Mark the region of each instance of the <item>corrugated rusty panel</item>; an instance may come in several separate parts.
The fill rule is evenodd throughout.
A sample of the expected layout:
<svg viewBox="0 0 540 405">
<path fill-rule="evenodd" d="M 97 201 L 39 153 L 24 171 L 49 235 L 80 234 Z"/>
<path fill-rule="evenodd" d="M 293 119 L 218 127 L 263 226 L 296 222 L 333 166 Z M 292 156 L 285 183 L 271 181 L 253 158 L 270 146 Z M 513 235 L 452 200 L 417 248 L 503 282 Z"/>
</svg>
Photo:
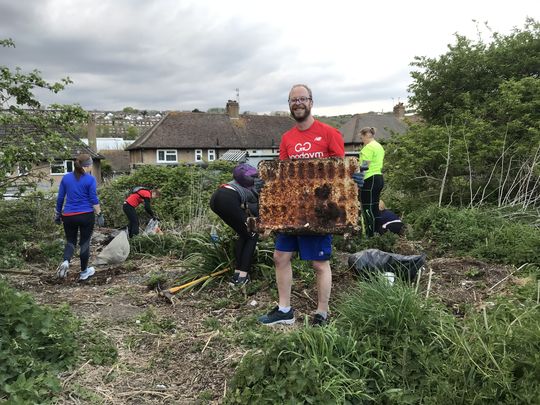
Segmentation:
<svg viewBox="0 0 540 405">
<path fill-rule="evenodd" d="M 282 161 L 274 160 L 260 162 L 259 167 L 260 176 L 265 182 L 260 198 L 259 230 L 263 232 L 267 230 L 298 234 L 340 234 L 352 232 L 358 230 L 358 216 L 359 212 L 358 189 L 351 176 L 354 172 L 358 171 L 358 161 L 354 158 L 331 158 L 327 159 L 302 159 Z"/>
</svg>

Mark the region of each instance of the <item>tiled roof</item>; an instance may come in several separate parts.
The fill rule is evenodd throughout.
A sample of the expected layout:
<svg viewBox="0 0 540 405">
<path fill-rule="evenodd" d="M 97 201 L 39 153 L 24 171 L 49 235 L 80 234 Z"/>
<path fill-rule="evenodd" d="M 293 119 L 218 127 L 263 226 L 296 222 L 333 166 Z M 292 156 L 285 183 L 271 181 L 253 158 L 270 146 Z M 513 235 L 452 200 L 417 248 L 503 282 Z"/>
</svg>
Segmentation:
<svg viewBox="0 0 540 405">
<path fill-rule="evenodd" d="M 94 151 L 73 135 L 62 130 L 58 130 L 62 135 L 68 139 L 69 145 L 68 145 L 70 156 L 74 158 L 83 153 L 89 155 L 94 159 L 102 159 L 105 157 Z M 17 137 L 21 134 L 30 135 L 36 139 L 42 135 L 39 130 L 33 127 L 20 125 L 14 126 L 16 125 L 7 126 L 0 126 L 0 138 L 5 138 L 9 139 L 13 136 Z M 54 158 L 56 156 L 50 156 Z"/>
<path fill-rule="evenodd" d="M 242 115 L 237 119 L 231 119 L 228 115 L 224 114 L 173 112 L 167 114 L 164 118 L 127 148 L 127 150 L 163 148 L 210 148 L 217 149 L 260 148 L 278 148 L 281 139 L 281 135 L 294 125 L 294 121 L 289 117 Z"/>
<path fill-rule="evenodd" d="M 402 134 L 406 132 L 408 127 L 406 123 L 396 117 L 392 114 L 386 114 L 366 113 L 364 114 L 356 114 L 346 123 L 340 128 L 340 132 L 343 134 L 345 144 L 359 144 L 360 142 L 359 131 L 364 127 L 372 127 L 376 128 L 376 139 L 380 139 L 384 140 L 390 138 L 392 132 Z"/>
</svg>

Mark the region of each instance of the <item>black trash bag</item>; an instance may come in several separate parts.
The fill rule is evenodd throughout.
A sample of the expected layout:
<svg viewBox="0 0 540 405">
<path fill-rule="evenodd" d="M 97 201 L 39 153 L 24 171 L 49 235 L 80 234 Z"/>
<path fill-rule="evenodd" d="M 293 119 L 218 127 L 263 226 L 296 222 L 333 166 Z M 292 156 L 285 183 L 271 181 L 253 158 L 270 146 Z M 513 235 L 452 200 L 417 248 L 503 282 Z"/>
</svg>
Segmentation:
<svg viewBox="0 0 540 405">
<path fill-rule="evenodd" d="M 411 282 L 415 280 L 418 270 L 424 266 L 426 257 L 425 254 L 417 255 L 408 255 L 408 256 L 384 252 L 377 249 L 369 249 L 349 255 L 348 262 L 349 268 L 353 269 L 357 275 L 367 278 L 378 272 L 392 272 L 398 277 L 406 281 Z"/>
</svg>

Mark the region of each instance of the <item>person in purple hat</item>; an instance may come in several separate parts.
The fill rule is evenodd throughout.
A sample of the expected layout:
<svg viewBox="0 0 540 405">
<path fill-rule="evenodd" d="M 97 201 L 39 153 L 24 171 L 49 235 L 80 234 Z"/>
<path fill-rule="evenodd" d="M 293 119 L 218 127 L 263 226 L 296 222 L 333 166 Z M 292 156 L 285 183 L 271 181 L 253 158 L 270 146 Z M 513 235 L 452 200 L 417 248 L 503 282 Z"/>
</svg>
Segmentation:
<svg viewBox="0 0 540 405">
<path fill-rule="evenodd" d="M 259 217 L 259 207 L 258 198 L 261 185 L 261 181 L 258 177 L 258 172 L 256 168 L 243 162 L 233 169 L 233 180 L 220 186 L 213 194 L 210 201 L 210 208 L 229 226 L 238 234 L 238 239 L 235 244 L 235 271 L 230 281 L 231 285 L 238 286 L 245 285 L 249 280 L 249 275 L 259 234 L 248 228 L 248 217 Z"/>
</svg>

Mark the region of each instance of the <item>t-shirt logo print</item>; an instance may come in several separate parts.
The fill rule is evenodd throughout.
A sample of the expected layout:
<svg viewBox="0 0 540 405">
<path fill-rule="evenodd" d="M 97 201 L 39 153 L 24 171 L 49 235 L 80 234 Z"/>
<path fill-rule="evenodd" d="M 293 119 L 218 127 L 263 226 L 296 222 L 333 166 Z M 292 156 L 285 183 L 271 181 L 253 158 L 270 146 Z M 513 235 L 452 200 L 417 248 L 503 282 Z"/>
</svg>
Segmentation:
<svg viewBox="0 0 540 405">
<path fill-rule="evenodd" d="M 304 143 L 297 143 L 294 148 L 296 152 L 306 152 L 310 150 L 312 145 L 311 144 L 310 142 L 306 142 Z"/>
</svg>

